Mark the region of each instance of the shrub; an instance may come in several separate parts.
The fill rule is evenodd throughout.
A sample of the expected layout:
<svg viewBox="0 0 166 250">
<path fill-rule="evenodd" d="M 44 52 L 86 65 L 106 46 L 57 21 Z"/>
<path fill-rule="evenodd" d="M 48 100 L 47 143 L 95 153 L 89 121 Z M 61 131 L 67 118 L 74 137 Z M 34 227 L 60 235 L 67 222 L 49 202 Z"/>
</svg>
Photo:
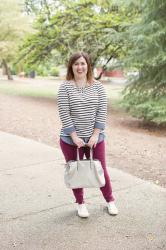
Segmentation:
<svg viewBox="0 0 166 250">
<path fill-rule="evenodd" d="M 52 67 L 50 71 L 50 75 L 53 76 L 59 76 L 59 69 L 56 67 Z"/>
<path fill-rule="evenodd" d="M 158 125 L 166 125 L 166 96 L 163 95 L 162 97 L 154 98 L 145 97 L 144 94 L 141 99 L 140 95 L 139 95 L 132 93 L 132 95 L 128 95 L 126 99 L 124 96 L 124 98 L 120 103 L 121 107 L 122 107 L 135 117 L 143 119 L 146 122 L 152 122 L 157 124 Z"/>
</svg>

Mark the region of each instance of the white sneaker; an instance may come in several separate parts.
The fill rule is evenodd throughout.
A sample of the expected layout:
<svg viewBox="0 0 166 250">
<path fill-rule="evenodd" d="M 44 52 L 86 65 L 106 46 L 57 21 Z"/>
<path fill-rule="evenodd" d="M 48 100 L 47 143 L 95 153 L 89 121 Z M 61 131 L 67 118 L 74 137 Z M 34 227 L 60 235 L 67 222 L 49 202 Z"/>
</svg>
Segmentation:
<svg viewBox="0 0 166 250">
<path fill-rule="evenodd" d="M 77 204 L 77 208 L 78 216 L 84 218 L 85 218 L 89 217 L 89 213 L 84 203 L 82 204 Z"/>
<path fill-rule="evenodd" d="M 115 205 L 114 201 L 109 202 L 107 203 L 108 213 L 111 215 L 117 215 L 118 214 L 118 210 Z"/>
</svg>

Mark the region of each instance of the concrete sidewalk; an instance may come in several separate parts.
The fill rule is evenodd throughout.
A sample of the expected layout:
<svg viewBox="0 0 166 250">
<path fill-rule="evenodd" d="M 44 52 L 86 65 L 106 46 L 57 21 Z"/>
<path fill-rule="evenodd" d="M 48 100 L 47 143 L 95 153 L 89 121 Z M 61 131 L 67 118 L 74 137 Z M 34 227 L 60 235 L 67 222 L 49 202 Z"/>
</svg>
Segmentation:
<svg viewBox="0 0 166 250">
<path fill-rule="evenodd" d="M 110 168 L 108 163 L 108 168 L 111 177 L 116 203 L 119 209 L 119 215 L 115 217 L 108 215 L 103 198 L 99 189 L 85 189 L 85 196 L 88 208 L 91 215 L 88 219 L 82 219 L 76 216 L 74 200 L 71 191 L 66 188 L 63 181 L 64 161 L 60 150 L 34 141 L 13 135 L 0 132 L 0 250 L 18 249 L 21 250 L 51 250 L 58 249 L 75 250 L 79 249 L 94 250 L 129 250 L 140 249 L 144 250 L 149 249 L 166 249 L 166 190 L 158 186 L 132 176 L 114 168 Z"/>
</svg>

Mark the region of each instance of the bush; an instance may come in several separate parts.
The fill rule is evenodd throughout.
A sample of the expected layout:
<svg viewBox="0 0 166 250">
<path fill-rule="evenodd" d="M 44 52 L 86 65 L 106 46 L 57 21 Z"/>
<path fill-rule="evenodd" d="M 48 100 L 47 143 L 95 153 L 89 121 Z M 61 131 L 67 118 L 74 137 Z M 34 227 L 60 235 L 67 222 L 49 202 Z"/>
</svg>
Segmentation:
<svg viewBox="0 0 166 250">
<path fill-rule="evenodd" d="M 122 107 L 126 110 L 133 116 L 138 118 L 142 118 L 144 121 L 148 122 L 152 122 L 158 125 L 166 125 L 166 96 L 162 96 L 158 98 L 151 98 L 147 97 L 139 98 L 141 97 L 135 94 L 133 92 L 132 95 L 128 95 L 127 98 L 125 96 L 123 99 L 120 103 L 121 107 Z"/>
<path fill-rule="evenodd" d="M 53 76 L 59 76 L 59 69 L 56 67 L 52 67 L 50 71 L 50 75 Z"/>
<path fill-rule="evenodd" d="M 37 75 L 42 76 L 48 76 L 49 74 L 48 70 L 44 67 L 43 66 L 39 66 L 35 68 L 37 69 L 35 70 L 37 74 Z"/>
</svg>

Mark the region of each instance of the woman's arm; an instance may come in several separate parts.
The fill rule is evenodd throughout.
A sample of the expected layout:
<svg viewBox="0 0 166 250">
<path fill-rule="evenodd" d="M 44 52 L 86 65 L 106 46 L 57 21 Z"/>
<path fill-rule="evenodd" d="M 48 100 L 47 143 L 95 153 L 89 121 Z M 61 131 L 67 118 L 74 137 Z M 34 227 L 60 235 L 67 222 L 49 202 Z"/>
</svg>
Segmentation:
<svg viewBox="0 0 166 250">
<path fill-rule="evenodd" d="M 98 89 L 98 95 L 99 103 L 96 115 L 95 125 L 94 128 L 99 128 L 97 129 L 104 130 L 105 128 L 106 119 L 107 113 L 107 97 L 106 92 L 104 86 L 100 83 L 99 82 Z"/>
<path fill-rule="evenodd" d="M 92 148 L 93 146 L 96 147 L 96 143 L 97 144 L 100 132 L 100 131 L 105 129 L 105 125 L 107 112 L 107 98 L 105 90 L 102 84 L 100 83 L 99 82 L 98 89 L 98 93 L 99 103 L 98 108 L 96 114 L 96 118 L 93 133 L 89 140 L 88 145 L 88 146 Z"/>
<path fill-rule="evenodd" d="M 65 85 L 66 84 L 62 84 L 59 89 L 58 94 L 58 105 L 59 115 L 63 126 L 63 130 L 65 134 L 70 135 L 73 141 L 79 148 L 83 146 L 84 146 L 84 141 L 80 138 L 77 135 L 70 115 L 70 111 L 69 98 Z"/>
<path fill-rule="evenodd" d="M 70 115 L 70 111 L 69 98 L 65 85 L 65 84 L 62 84 L 59 89 L 58 94 L 58 109 L 61 122 L 62 122 L 63 128 L 64 133 L 69 135 L 71 133 L 75 131 L 75 129 Z"/>
</svg>

